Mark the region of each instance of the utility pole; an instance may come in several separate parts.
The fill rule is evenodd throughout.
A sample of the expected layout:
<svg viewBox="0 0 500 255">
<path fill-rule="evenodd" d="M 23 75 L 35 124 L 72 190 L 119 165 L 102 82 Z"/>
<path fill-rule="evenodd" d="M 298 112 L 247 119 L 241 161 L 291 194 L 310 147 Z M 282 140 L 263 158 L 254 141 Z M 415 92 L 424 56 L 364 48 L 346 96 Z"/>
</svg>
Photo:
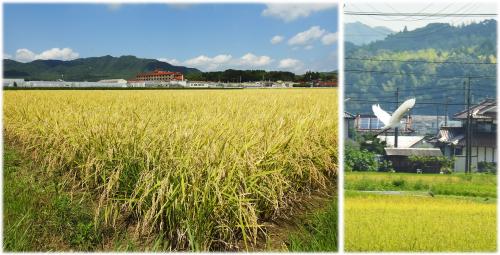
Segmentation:
<svg viewBox="0 0 500 255">
<path fill-rule="evenodd" d="M 439 133 L 439 107 L 440 106 L 436 105 L 436 125 L 437 133 Z"/>
<path fill-rule="evenodd" d="M 465 107 L 464 110 L 467 109 L 467 105 L 466 107 L 467 101 L 467 85 L 465 84 L 467 84 L 464 80 L 463 84 L 464 98 Z"/>
<path fill-rule="evenodd" d="M 468 77 L 467 88 L 467 109 L 466 130 L 466 163 L 466 173 L 471 173 L 471 147 L 472 149 L 471 142 L 471 120 L 470 105 L 471 101 L 470 90 L 470 77 Z"/>
<path fill-rule="evenodd" d="M 395 127 L 394 142 L 394 147 L 397 148 L 398 148 L 398 126 Z M 395 109 L 397 109 L 399 104 L 399 88 L 396 88 L 395 96 L 396 98 L 396 105 Z"/>
<path fill-rule="evenodd" d="M 449 97 L 446 97 L 445 102 L 445 111 L 444 109 L 445 115 L 445 121 L 444 119 L 445 123 L 444 126 L 447 127 L 448 125 L 447 126 L 448 122 L 447 124 L 448 116 L 448 109 Z"/>
</svg>

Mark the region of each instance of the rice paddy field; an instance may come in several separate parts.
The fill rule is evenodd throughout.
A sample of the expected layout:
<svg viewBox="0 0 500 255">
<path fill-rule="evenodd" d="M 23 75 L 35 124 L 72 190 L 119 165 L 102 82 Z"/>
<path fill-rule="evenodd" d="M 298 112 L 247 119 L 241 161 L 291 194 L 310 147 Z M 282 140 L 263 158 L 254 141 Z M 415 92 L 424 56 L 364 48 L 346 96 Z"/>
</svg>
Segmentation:
<svg viewBox="0 0 500 255">
<path fill-rule="evenodd" d="M 272 90 L 230 90 L 86 91 L 4 91 L 4 133 L 6 146 L 22 157 L 31 167 L 25 172 L 26 184 L 46 183 L 47 187 L 32 191 L 34 195 L 43 194 L 56 218 L 64 222 L 73 220 L 68 237 L 72 241 L 68 244 L 65 238 L 47 241 L 62 244 L 48 245 L 45 241 L 43 250 L 246 250 L 266 240 L 267 231 L 264 223 L 278 218 L 290 216 L 289 212 L 311 193 L 335 194 L 337 170 L 337 91 L 333 89 L 278 89 Z M 16 248 L 14 233 L 22 235 L 16 228 L 32 228 L 20 213 L 22 206 L 14 194 L 5 194 L 4 216 L 7 250 L 33 250 L 41 247 Z M 23 186 L 11 179 L 20 174 L 4 174 L 5 185 Z M 124 239 L 121 234 L 130 242 L 123 244 L 117 242 Z"/>
<path fill-rule="evenodd" d="M 464 252 L 476 251 L 489 252 L 496 251 L 497 228 L 496 209 L 496 176 L 476 174 L 428 175 L 384 173 L 358 173 L 354 172 L 345 174 L 346 185 L 344 214 L 345 220 L 345 251 L 419 251 Z"/>
</svg>

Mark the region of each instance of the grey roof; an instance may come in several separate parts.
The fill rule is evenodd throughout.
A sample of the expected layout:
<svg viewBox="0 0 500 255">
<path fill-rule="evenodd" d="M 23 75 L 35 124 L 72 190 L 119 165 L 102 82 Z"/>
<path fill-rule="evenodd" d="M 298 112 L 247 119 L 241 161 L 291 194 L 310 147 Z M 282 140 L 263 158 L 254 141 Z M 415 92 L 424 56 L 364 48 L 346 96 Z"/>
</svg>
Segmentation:
<svg viewBox="0 0 500 255">
<path fill-rule="evenodd" d="M 436 148 L 385 148 L 386 155 L 391 156 L 443 156 L 443 155 L 440 149 Z"/>
<path fill-rule="evenodd" d="M 470 110 L 473 119 L 496 119 L 496 112 L 497 114 L 496 105 L 496 100 L 494 99 L 485 99 L 485 100 L 481 102 L 478 104 L 472 106 Z M 463 110 L 463 111 L 457 113 L 453 115 L 454 120 L 455 119 L 466 119 L 467 117 L 467 110 Z"/>
<path fill-rule="evenodd" d="M 433 138 L 433 142 L 437 142 L 456 146 L 461 147 L 465 146 L 465 128 L 461 127 L 441 127 L 441 128 L 437 136 Z M 472 133 L 472 146 L 477 147 L 485 147 L 496 148 L 496 133 Z"/>
<path fill-rule="evenodd" d="M 398 148 L 410 148 L 424 139 L 424 136 L 398 136 Z M 377 138 L 378 138 L 382 141 L 386 141 L 388 147 L 394 147 L 395 143 L 395 140 L 393 135 L 389 136 L 382 135 L 378 135 Z"/>
<path fill-rule="evenodd" d="M 356 118 L 355 115 L 352 114 L 348 112 L 344 111 L 344 119 L 354 119 Z"/>
</svg>

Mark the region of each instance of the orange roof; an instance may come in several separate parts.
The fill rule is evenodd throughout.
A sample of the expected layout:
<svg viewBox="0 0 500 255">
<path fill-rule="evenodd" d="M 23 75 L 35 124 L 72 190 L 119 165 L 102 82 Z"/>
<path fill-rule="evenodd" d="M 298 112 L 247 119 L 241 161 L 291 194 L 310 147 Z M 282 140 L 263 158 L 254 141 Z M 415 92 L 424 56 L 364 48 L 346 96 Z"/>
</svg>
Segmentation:
<svg viewBox="0 0 500 255">
<path fill-rule="evenodd" d="M 143 73 L 140 73 L 136 76 L 153 76 L 170 75 L 182 75 L 182 73 L 178 72 L 165 71 L 155 70 L 155 71 Z"/>
</svg>

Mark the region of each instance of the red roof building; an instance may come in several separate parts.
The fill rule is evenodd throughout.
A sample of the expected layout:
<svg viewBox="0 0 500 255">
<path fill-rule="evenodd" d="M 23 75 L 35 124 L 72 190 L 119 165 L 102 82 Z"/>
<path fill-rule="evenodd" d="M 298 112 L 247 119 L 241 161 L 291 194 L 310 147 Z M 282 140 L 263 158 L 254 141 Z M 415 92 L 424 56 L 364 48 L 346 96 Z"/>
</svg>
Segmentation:
<svg viewBox="0 0 500 255">
<path fill-rule="evenodd" d="M 317 85 L 319 87 L 337 87 L 337 82 L 335 81 L 319 81 Z"/>
<path fill-rule="evenodd" d="M 175 72 L 165 71 L 155 70 L 155 71 L 137 74 L 135 81 L 183 81 L 184 79 L 183 74 L 179 72 Z"/>
</svg>

